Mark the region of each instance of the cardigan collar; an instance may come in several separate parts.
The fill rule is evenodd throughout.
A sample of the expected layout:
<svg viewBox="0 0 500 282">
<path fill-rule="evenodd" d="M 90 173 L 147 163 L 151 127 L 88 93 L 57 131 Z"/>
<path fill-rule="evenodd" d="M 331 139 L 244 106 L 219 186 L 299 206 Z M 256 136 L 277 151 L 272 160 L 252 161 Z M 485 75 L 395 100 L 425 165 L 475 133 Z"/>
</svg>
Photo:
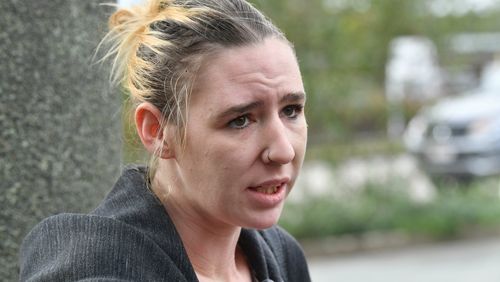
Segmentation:
<svg viewBox="0 0 500 282">
<path fill-rule="evenodd" d="M 93 214 L 114 218 L 130 225 L 146 235 L 156 243 L 171 259 L 187 281 L 198 281 L 192 265 L 188 258 L 187 254 L 180 237 L 171 219 L 162 204 L 147 186 L 145 176 L 147 172 L 144 166 L 131 165 L 126 167 L 113 188 L 99 206 L 94 210 Z M 253 273 L 258 281 L 282 281 L 278 265 L 270 248 L 258 231 L 251 229 L 242 229 L 238 243 L 247 257 Z"/>
</svg>

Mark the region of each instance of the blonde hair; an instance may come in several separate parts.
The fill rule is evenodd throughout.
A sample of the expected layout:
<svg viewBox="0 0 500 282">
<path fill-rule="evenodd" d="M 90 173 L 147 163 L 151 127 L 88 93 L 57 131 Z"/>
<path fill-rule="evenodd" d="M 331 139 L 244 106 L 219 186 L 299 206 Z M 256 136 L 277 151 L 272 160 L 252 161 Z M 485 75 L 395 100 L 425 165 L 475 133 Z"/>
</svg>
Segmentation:
<svg viewBox="0 0 500 282">
<path fill-rule="evenodd" d="M 275 37 L 286 40 L 282 32 L 245 0 L 149 0 L 145 4 L 117 10 L 109 19 L 110 30 L 103 40 L 108 47 L 103 59 L 111 58 L 112 62 L 112 80 L 123 85 L 135 102 L 149 102 L 158 108 L 163 114 L 162 131 L 167 123 L 175 124 L 178 129 L 177 142 L 184 143 L 184 131 L 187 121 L 188 102 L 198 70 L 207 57 L 228 47 L 242 46 L 260 42 L 269 37 Z M 154 174 L 158 154 L 153 154 L 149 166 L 151 178 Z"/>
</svg>

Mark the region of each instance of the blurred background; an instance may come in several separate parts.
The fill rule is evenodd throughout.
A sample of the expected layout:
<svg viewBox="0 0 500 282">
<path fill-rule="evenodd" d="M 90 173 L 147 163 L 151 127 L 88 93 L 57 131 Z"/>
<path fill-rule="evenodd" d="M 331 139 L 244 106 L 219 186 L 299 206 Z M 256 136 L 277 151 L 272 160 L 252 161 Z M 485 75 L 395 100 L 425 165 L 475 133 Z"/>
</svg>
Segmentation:
<svg viewBox="0 0 500 282">
<path fill-rule="evenodd" d="M 315 0 L 307 1 L 290 0 L 286 1 L 253 1 L 269 15 L 295 45 L 307 91 L 307 115 L 309 127 L 308 153 L 301 176 L 282 217 L 281 224 L 301 240 L 312 261 L 313 278 L 317 281 L 500 281 L 500 272 L 493 266 L 499 262 L 500 241 L 489 239 L 498 237 L 500 224 L 500 59 L 500 2 L 484 0 L 426 0 L 406 1 L 384 0 Z"/>
<path fill-rule="evenodd" d="M 267 13 L 295 44 L 308 94 L 307 115 L 309 126 L 309 148 L 303 173 L 289 207 L 290 217 L 283 220 L 300 237 L 361 233 L 373 230 L 397 230 L 443 238 L 457 236 L 472 225 L 498 226 L 498 198 L 500 163 L 500 20 L 500 5 L 499 1 L 435 0 L 403 1 L 379 0 L 361 0 L 353 1 L 331 0 L 291 1 L 255 1 L 256 5 Z M 299 206 L 311 201 L 311 208 L 301 209 L 300 216 L 294 214 L 295 201 Z"/>
<path fill-rule="evenodd" d="M 295 45 L 307 93 L 306 113 L 309 126 L 308 151 L 302 172 L 285 208 L 280 224 L 300 240 L 310 260 L 313 281 L 476 281 L 500 281 L 500 240 L 495 238 L 500 234 L 500 34 L 500 2 L 493 0 L 271 0 L 253 0 L 252 2 L 275 22 Z M 16 213 L 3 212 L 0 230 L 7 264 L 1 271 L 9 282 L 15 277 L 17 245 L 34 223 L 48 215 L 67 210 L 88 211 L 109 187 L 104 187 L 85 205 L 60 204 L 47 208 L 58 192 L 51 190 L 29 197 L 30 213 L 17 207 Z M 112 103 L 123 104 L 123 147 L 111 134 L 105 135 L 87 130 L 85 124 L 97 124 L 99 120 L 120 118 L 120 113 L 93 115 L 90 121 L 84 117 L 77 120 L 83 140 L 105 139 L 87 150 L 97 162 L 112 143 L 124 152 L 121 163 L 145 161 L 144 155 L 127 118 L 130 107 L 124 98 Z M 13 132 L 2 135 L 0 147 L 3 177 L 9 180 L 14 161 L 34 157 L 15 154 L 22 142 L 13 138 L 19 128 L 4 121 L 10 111 L 4 105 L 0 112 L 0 126 Z M 50 171 L 42 185 L 60 182 L 61 169 L 50 164 L 73 153 L 56 151 L 47 162 L 40 155 L 36 166 L 29 167 L 32 174 L 40 174 L 37 170 Z M 5 181 L 0 199 L 3 206 L 13 207 L 24 201 L 22 190 L 33 186 L 33 182 L 12 185 Z M 105 27 L 105 13 L 94 20 L 100 23 L 95 34 L 83 40 L 90 46 L 85 59 L 89 59 Z M 86 16 L 85 12 L 103 9 L 96 4 L 84 11 L 76 1 L 68 1 L 73 7 L 66 14 Z M 32 4 L 19 5 L 9 0 L 14 17 Z M 92 177 L 95 172 L 86 170 L 75 177 L 77 184 Z M 0 99 L 7 106 L 7 98 L 4 74 L 0 84 Z M 24 226 L 14 232 L 9 231 L 19 218 Z M 86 169 L 77 158 L 69 161 L 80 169 Z M 7 57 L 2 62 L 1 74 L 8 71 L 5 64 Z M 106 82 L 106 74 L 92 80 Z M 130 5 L 133 1 L 119 1 L 120 5 Z M 43 81 L 44 85 L 57 81 L 49 79 Z M 75 198 L 70 190 L 63 195 Z M 108 176 L 120 170 L 117 165 Z M 13 34 L 27 27 L 22 25 Z M 53 140 L 49 138 L 48 143 L 66 139 Z M 26 41 L 33 46 L 37 41 Z"/>
</svg>

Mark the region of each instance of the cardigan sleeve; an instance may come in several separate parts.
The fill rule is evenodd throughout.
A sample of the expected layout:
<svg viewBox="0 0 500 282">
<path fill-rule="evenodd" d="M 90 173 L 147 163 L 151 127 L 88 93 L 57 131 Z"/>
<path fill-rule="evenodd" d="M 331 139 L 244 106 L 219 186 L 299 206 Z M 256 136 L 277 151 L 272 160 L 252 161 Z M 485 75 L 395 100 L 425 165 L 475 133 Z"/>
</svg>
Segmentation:
<svg viewBox="0 0 500 282">
<path fill-rule="evenodd" d="M 48 218 L 36 226 L 25 238 L 20 250 L 20 281 L 163 281 L 187 281 L 167 254 L 145 235 L 127 224 L 110 218 L 92 215 L 63 214 Z"/>
</svg>

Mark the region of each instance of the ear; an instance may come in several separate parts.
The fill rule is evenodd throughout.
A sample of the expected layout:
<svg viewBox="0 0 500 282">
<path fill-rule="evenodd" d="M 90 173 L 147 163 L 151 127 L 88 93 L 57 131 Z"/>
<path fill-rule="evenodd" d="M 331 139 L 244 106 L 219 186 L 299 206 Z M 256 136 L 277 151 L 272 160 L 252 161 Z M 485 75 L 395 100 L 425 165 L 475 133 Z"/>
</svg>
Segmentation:
<svg viewBox="0 0 500 282">
<path fill-rule="evenodd" d="M 149 153 L 154 154 L 159 154 L 159 158 L 168 159 L 174 157 L 172 142 L 171 136 L 164 136 L 172 130 L 165 130 L 162 126 L 163 116 L 160 110 L 155 106 L 147 102 L 143 102 L 136 107 L 135 114 L 135 121 L 138 134 L 144 146 Z M 165 124 L 164 126 L 169 126 Z"/>
</svg>

